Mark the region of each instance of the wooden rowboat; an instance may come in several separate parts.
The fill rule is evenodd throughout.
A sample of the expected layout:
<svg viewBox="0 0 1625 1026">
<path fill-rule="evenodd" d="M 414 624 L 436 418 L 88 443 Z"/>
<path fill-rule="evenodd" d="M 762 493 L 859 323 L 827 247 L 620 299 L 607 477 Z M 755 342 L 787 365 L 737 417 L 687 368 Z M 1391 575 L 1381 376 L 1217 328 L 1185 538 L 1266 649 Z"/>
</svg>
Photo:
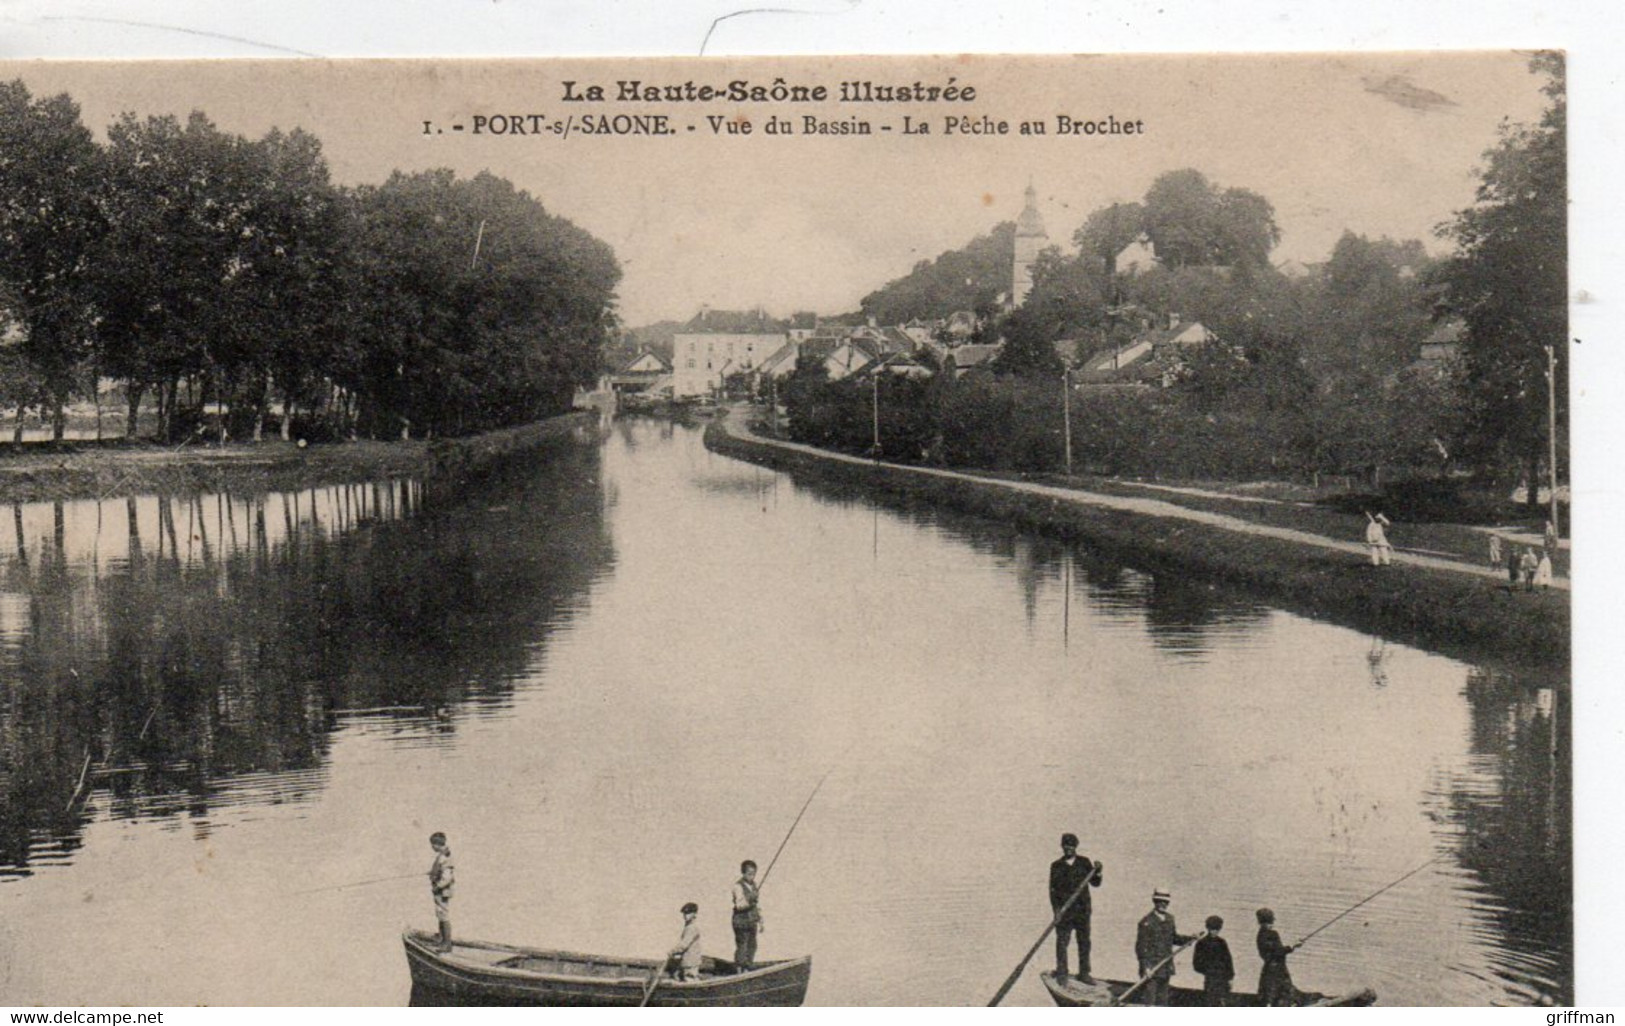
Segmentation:
<svg viewBox="0 0 1625 1026">
<path fill-rule="evenodd" d="M 414 1004 L 419 1000 L 487 1005 L 596 1006 L 641 1006 L 652 975 L 664 964 L 662 960 L 612 957 L 527 948 L 480 941 L 456 941 L 449 952 L 437 951 L 437 935 L 407 929 L 402 937 L 414 987 Z M 749 972 L 737 973 L 732 962 L 705 957 L 698 980 L 679 982 L 663 976 L 647 1003 L 651 1006 L 798 1006 L 803 1003 L 810 978 L 811 957 L 760 963 Z"/>
<path fill-rule="evenodd" d="M 1064 1007 L 1112 1007 L 1118 997 L 1133 986 L 1131 982 L 1115 980 L 1098 980 L 1091 985 L 1070 977 L 1064 982 L 1057 981 L 1053 973 L 1043 972 L 1040 977 L 1046 989 L 1057 1005 Z M 1373 990 L 1367 988 L 1339 995 L 1328 995 L 1298 990 L 1297 1006 L 1320 1007 L 1362 1007 L 1374 1005 L 1377 997 Z M 1204 1006 L 1205 1000 L 1202 990 L 1175 986 L 1170 988 L 1169 1005 L 1174 1006 Z M 1258 995 L 1249 993 L 1232 993 L 1227 1006 L 1236 1007 L 1258 1006 Z M 1130 1007 L 1143 1001 L 1144 987 L 1130 997 Z"/>
</svg>

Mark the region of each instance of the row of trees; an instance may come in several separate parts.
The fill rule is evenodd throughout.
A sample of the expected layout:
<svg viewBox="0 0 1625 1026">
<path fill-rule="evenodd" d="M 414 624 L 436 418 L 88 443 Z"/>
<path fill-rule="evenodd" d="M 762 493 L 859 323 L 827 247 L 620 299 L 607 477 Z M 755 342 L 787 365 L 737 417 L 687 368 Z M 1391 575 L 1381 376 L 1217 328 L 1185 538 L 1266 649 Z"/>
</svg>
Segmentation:
<svg viewBox="0 0 1625 1026">
<path fill-rule="evenodd" d="M 999 382 L 944 383 L 913 396 L 899 389 L 898 404 L 923 403 L 916 416 L 898 413 L 901 435 L 893 455 L 912 458 L 922 452 L 991 465 L 1052 469 L 1060 464 L 1059 383 L 1065 351 L 1076 360 L 1121 347 L 1171 314 L 1200 321 L 1222 341 L 1190 354 L 1175 386 L 1151 396 L 1084 390 L 1075 398 L 1073 450 L 1085 464 L 1117 473 L 1375 473 L 1383 466 L 1471 468 L 1496 478 L 1535 481 L 1547 459 L 1546 347 L 1561 360 L 1566 345 L 1565 111 L 1561 57 L 1539 54 L 1530 69 L 1545 76 L 1550 105 L 1538 126 L 1505 125 L 1499 143 L 1487 154 L 1476 204 L 1438 227 L 1456 252 L 1440 260 L 1430 257 L 1419 240 L 1373 239 L 1345 231 L 1327 261 L 1309 274 L 1284 275 L 1268 259 L 1280 234 L 1268 199 L 1243 188 L 1225 188 L 1190 168 L 1159 176 L 1140 203 L 1118 203 L 1093 212 L 1072 238 L 1076 249 L 1041 253 L 1023 306 L 988 322 L 981 334 L 1005 340 L 995 367 Z M 922 265 L 865 299 L 865 309 L 890 309 L 905 300 L 912 316 L 944 316 L 986 301 L 993 236 Z M 858 451 L 871 444 L 872 430 L 834 428 L 830 413 L 842 401 L 861 405 L 873 398 L 848 385 L 802 381 L 799 430 Z M 1461 358 L 1443 370 L 1416 368 L 1422 343 L 1439 325 L 1460 319 Z M 955 440 L 986 419 L 963 403 L 992 409 L 990 425 L 1015 416 L 1007 433 L 1032 435 L 974 459 L 967 454 L 987 443 Z M 1137 238 L 1149 238 L 1157 256 L 1157 267 L 1139 273 L 1122 273 L 1114 257 Z M 1566 424 L 1567 388 L 1562 373 L 1556 381 L 1558 431 Z"/>
<path fill-rule="evenodd" d="M 49 410 L 60 438 L 66 405 L 108 376 L 124 382 L 131 435 L 144 398 L 155 398 L 163 434 L 176 433 L 208 403 L 220 403 L 237 432 L 259 436 L 273 403 L 281 406 L 284 437 L 294 417 L 307 415 L 329 430 L 377 434 L 460 433 L 513 423 L 567 409 L 574 386 L 591 380 L 612 325 L 618 268 L 611 249 L 502 179 L 486 174 L 460 181 L 448 170 L 393 174 L 384 184 L 345 188 L 333 184 L 317 138 L 298 130 L 252 140 L 221 131 L 199 112 L 187 118 L 122 116 L 98 145 L 68 95 L 34 98 L 20 81 L 0 84 L 0 301 L 8 344 L 0 348 L 0 404 Z"/>
</svg>

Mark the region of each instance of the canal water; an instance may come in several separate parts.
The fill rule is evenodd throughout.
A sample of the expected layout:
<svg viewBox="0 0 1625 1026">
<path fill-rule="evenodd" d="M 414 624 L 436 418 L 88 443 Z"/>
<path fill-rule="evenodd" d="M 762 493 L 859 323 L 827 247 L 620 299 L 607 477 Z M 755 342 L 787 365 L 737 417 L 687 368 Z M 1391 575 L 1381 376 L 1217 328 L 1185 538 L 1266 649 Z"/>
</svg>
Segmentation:
<svg viewBox="0 0 1625 1026">
<path fill-rule="evenodd" d="M 684 901 L 697 901 L 706 950 L 731 955 L 726 895 L 742 857 L 767 865 L 809 794 L 825 781 L 765 883 L 762 958 L 813 954 L 809 1005 L 984 1004 L 1047 923 L 1047 867 L 1065 830 L 1105 866 L 1093 923 L 1096 974 L 1132 976 L 1134 928 L 1156 886 L 1169 888 L 1182 930 L 1222 914 L 1243 990 L 1256 983 L 1253 909 L 1270 904 L 1289 942 L 1419 865 L 1426 868 L 1322 933 L 1291 959 L 1297 984 L 1326 992 L 1373 986 L 1384 1004 L 1522 1004 L 1572 1000 L 1568 711 L 1560 688 L 1287 613 L 1206 582 L 1138 571 L 1095 553 L 979 519 L 872 501 L 708 453 L 694 428 L 622 419 L 602 436 L 514 466 L 458 497 L 392 481 L 290 494 L 19 505 L 0 534 L 0 1004 L 392 1005 L 410 999 L 400 928 L 431 927 L 428 833 L 446 831 L 459 865 L 454 925 L 465 936 L 584 951 L 657 957 L 676 940 Z M 1006 1003 L 1047 1004 L 1035 973 L 1052 961 L 1046 944 Z"/>
</svg>

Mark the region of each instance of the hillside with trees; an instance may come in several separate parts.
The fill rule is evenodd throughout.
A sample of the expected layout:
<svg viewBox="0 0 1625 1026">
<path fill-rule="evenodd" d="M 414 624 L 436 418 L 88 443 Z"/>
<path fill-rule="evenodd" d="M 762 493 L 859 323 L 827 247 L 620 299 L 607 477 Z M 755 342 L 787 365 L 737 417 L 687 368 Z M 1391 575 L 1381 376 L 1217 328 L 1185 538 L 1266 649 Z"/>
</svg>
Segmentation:
<svg viewBox="0 0 1625 1026">
<path fill-rule="evenodd" d="M 1015 228 L 1014 222 L 1002 222 L 986 235 L 979 236 L 963 247 L 943 253 L 933 260 L 921 260 L 906 275 L 865 296 L 860 302 L 861 313 L 880 324 L 902 324 L 914 319 L 938 320 L 963 310 L 991 313 L 996 309 L 998 298 L 1011 289 L 1011 267 Z"/>
</svg>

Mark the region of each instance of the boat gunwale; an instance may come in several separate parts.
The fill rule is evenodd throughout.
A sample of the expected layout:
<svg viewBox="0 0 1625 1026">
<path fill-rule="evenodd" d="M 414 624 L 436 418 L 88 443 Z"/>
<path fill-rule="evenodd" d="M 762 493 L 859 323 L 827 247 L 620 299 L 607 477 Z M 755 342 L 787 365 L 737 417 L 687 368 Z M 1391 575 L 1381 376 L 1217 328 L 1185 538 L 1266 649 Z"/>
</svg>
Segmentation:
<svg viewBox="0 0 1625 1026">
<path fill-rule="evenodd" d="M 646 985 L 649 972 L 664 965 L 653 960 L 620 959 L 543 949 L 537 949 L 484 941 L 456 941 L 457 946 L 537 957 L 569 957 L 607 966 L 621 965 L 642 968 L 645 972 L 611 977 L 553 973 L 495 965 L 473 964 L 448 959 L 445 954 L 431 950 L 425 939 L 431 936 L 407 928 L 402 935 L 409 950 L 435 966 L 457 971 L 472 977 L 495 976 L 505 980 L 539 983 L 557 982 L 600 988 L 625 984 Z M 811 954 L 794 958 L 762 963 L 750 971 L 688 981 L 662 980 L 661 990 L 688 993 L 700 993 L 765 979 L 794 970 L 799 965 L 810 965 Z M 784 988 L 771 986 L 762 993 Z"/>
<path fill-rule="evenodd" d="M 1299 994 L 1318 998 L 1308 1003 L 1291 1007 L 1368 1007 L 1376 1005 L 1377 993 L 1371 986 L 1361 986 L 1346 991 L 1331 993 L 1298 990 Z M 1117 1001 L 1120 994 L 1133 986 L 1131 981 L 1100 977 L 1095 979 L 1097 985 L 1111 992 L 1114 1001 L 1108 1005 L 1093 1005 L 1081 1001 L 1064 1007 L 1137 1007 L 1136 1003 L 1122 1004 Z M 1057 1005 L 1061 1005 L 1062 997 L 1071 998 L 1073 993 L 1068 985 L 1056 982 L 1054 973 L 1046 971 L 1040 974 L 1041 981 Z M 1257 994 L 1252 992 L 1232 992 L 1232 998 L 1257 1000 Z M 1200 988 L 1179 987 L 1175 989 L 1194 994 L 1201 994 Z M 1240 1002 L 1232 1007 L 1264 1007 L 1260 1005 Z M 1120 986 L 1122 990 L 1112 988 L 1113 983 Z"/>
</svg>

